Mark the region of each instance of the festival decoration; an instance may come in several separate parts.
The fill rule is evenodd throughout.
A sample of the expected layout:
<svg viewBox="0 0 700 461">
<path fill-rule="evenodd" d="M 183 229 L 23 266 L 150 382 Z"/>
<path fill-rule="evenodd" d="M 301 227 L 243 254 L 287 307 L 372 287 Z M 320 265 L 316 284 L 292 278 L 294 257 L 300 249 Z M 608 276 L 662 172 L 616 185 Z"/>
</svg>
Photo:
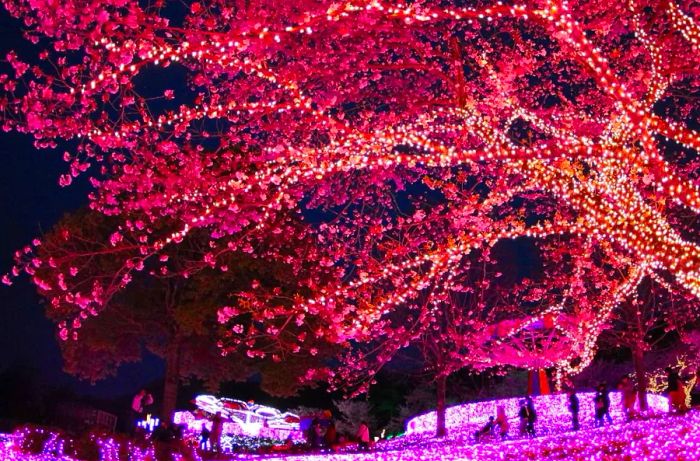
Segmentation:
<svg viewBox="0 0 700 461">
<path fill-rule="evenodd" d="M 251 437 L 265 437 L 283 441 L 289 438 L 293 440 L 300 440 L 304 437 L 299 425 L 300 419 L 298 415 L 288 412 L 281 412 L 276 408 L 229 398 L 220 398 L 210 395 L 200 395 L 195 398 L 194 402 L 199 412 L 179 411 L 175 413 L 173 420 L 175 424 L 184 424 L 190 432 L 196 434 L 200 432 L 203 425 L 210 427 L 210 417 L 219 413 L 223 420 L 223 435 L 241 435 Z M 205 413 L 208 418 L 198 417 L 197 413 Z"/>
</svg>

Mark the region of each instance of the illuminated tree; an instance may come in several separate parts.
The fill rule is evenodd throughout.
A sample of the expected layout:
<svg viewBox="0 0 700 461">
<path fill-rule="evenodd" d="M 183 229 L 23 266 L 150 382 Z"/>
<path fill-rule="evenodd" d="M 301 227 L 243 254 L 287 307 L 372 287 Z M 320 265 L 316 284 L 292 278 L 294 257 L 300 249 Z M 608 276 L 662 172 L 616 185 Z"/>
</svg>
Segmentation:
<svg viewBox="0 0 700 461">
<path fill-rule="evenodd" d="M 700 29 L 690 2 L 546 0 L 514 5 L 476 1 L 466 7 L 439 1 L 392 4 L 378 0 L 277 2 L 193 2 L 182 18 L 161 2 L 145 5 L 112 0 L 84 8 L 82 3 L 66 1 L 57 8 L 41 1 L 5 0 L 5 7 L 28 26 L 28 37 L 48 49 L 40 51 L 41 64 L 30 66 L 11 53 L 12 76 L 2 76 L 4 128 L 31 133 L 39 148 L 70 142 L 65 158 L 71 171 L 60 178 L 63 185 L 81 173 L 92 175 L 91 207 L 121 219 L 108 243 L 115 248 L 137 245 L 137 255 L 114 260 L 123 284 L 148 261 L 154 261 L 198 228 L 211 235 L 206 261 L 221 269 L 223 252 L 242 251 L 287 263 L 300 281 L 298 295 L 283 303 L 274 295 L 250 294 L 242 306 L 223 307 L 219 320 L 232 325 L 225 351 L 242 346 L 256 357 L 311 349 L 306 340 L 322 338 L 338 345 L 370 341 L 397 313 L 414 305 L 439 306 L 465 268 L 465 255 L 491 248 L 499 241 L 523 237 L 572 245 L 578 260 L 601 250 L 607 262 L 573 280 L 554 276 L 546 293 L 563 293 L 563 282 L 595 295 L 561 304 L 540 303 L 527 312 L 525 321 L 504 314 L 501 321 L 514 322 L 504 335 L 513 345 L 545 316 L 559 319 L 558 349 L 545 360 L 563 372 L 575 372 L 591 362 L 597 338 L 617 305 L 628 297 L 645 276 L 667 271 L 672 288 L 700 296 L 700 247 L 675 216 L 679 208 L 696 216 L 700 211 L 700 195 L 693 173 L 675 157 L 681 147 L 697 155 L 700 137 L 689 125 L 698 101 L 684 96 L 698 87 Z M 40 282 L 56 294 L 57 303 L 74 303 L 81 315 L 94 316 L 106 299 L 100 288 L 77 294 L 57 290 L 60 275 Z M 14 274 L 50 264 L 29 247 L 18 253 Z M 505 361 L 534 366 L 517 355 L 504 354 L 491 364 Z M 428 309 L 415 310 L 416 322 L 429 325 Z M 180 82 L 152 91 L 147 81 Z M 314 240 L 316 245 L 290 245 L 301 237 Z M 235 321 L 242 309 L 250 320 L 245 326 Z M 306 328 L 311 334 L 286 334 L 290 328 Z M 175 230 L 163 234 L 163 221 L 176 224 Z M 605 275 L 608 265 L 621 277 Z M 137 211 L 140 221 L 127 218 Z"/>
<path fill-rule="evenodd" d="M 406 303 L 376 324 L 371 336 L 365 341 L 348 349 L 336 369 L 325 370 L 339 387 L 349 387 L 357 392 L 367 391 L 379 371 L 397 357 L 405 363 L 406 357 L 401 351 L 409 347 L 409 357 L 417 354 L 424 373 L 435 381 L 437 396 L 436 437 L 446 436 L 445 418 L 447 378 L 463 368 L 476 373 L 492 368 L 497 372 L 505 372 L 507 366 L 536 370 L 567 362 L 583 347 L 577 340 L 584 331 L 600 323 L 593 307 L 601 305 L 601 297 L 611 285 L 624 285 L 625 278 L 615 272 L 599 249 L 573 239 L 563 242 L 559 239 L 541 240 L 538 248 L 530 241 L 523 239 L 515 244 L 524 252 L 529 242 L 536 269 L 524 273 L 513 265 L 512 248 L 501 246 L 464 255 L 459 272 L 452 272 L 432 285 L 424 287 L 416 303 Z M 358 297 L 376 302 L 392 289 L 374 284 Z M 588 251 L 579 254 L 582 247 Z"/>
</svg>

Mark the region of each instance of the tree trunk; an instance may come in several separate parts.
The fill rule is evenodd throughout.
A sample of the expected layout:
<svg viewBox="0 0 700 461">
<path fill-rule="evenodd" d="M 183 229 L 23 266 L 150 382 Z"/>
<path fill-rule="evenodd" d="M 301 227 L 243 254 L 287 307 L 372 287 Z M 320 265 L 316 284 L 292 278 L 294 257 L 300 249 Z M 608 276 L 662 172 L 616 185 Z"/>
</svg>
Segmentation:
<svg viewBox="0 0 700 461">
<path fill-rule="evenodd" d="M 181 344 L 179 339 L 173 339 L 166 352 L 166 365 L 161 414 L 162 419 L 168 421 L 172 421 L 177 401 L 180 373 L 180 352 Z"/>
<path fill-rule="evenodd" d="M 437 401 L 437 407 L 436 412 L 437 414 L 436 437 L 444 437 L 447 435 L 446 422 L 446 409 L 445 405 L 446 397 L 446 386 L 447 376 L 440 376 L 436 378 Z"/>
<path fill-rule="evenodd" d="M 632 352 L 633 364 L 637 382 L 638 398 L 640 410 L 644 411 L 648 410 L 647 394 L 648 382 L 647 374 L 643 356 L 643 349 L 638 346 L 634 346 Z"/>
</svg>

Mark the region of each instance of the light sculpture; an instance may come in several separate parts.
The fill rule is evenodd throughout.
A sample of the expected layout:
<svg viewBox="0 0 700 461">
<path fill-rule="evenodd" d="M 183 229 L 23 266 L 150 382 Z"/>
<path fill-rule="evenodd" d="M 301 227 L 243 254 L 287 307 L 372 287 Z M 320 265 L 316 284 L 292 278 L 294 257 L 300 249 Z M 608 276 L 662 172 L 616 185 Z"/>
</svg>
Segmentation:
<svg viewBox="0 0 700 461">
<path fill-rule="evenodd" d="M 267 437 L 282 440 L 289 438 L 296 440 L 304 439 L 299 425 L 300 419 L 298 415 L 288 412 L 281 412 L 275 408 L 228 398 L 220 398 L 210 395 L 200 395 L 195 398 L 194 402 L 200 413 L 204 413 L 206 417 L 199 416 L 195 413 L 187 411 L 179 411 L 174 414 L 174 422 L 178 424 L 185 424 L 190 432 L 197 433 L 201 430 L 202 424 L 211 427 L 210 417 L 219 413 L 223 420 L 223 434 L 243 435 L 253 437 Z"/>
</svg>

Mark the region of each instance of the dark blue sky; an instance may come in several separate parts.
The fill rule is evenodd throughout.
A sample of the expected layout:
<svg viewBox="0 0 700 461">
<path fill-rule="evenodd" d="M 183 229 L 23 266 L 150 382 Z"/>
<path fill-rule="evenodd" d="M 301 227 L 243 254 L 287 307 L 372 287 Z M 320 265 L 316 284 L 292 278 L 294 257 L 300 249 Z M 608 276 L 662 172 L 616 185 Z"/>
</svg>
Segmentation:
<svg viewBox="0 0 700 461">
<path fill-rule="evenodd" d="M 67 189 L 57 185 L 57 177 L 65 168 L 58 152 L 34 150 L 30 139 L 23 135 L 0 133 L 0 156 L 2 163 L 0 170 L 0 214 L 4 225 L 0 227 L 0 271 L 5 272 L 11 268 L 13 253 L 50 228 L 63 214 L 86 204 L 86 187 L 84 182 L 79 181 Z M 143 366 L 136 365 L 124 367 L 117 378 L 104 381 L 93 387 L 69 377 L 61 371 L 62 366 L 53 324 L 44 317 L 40 299 L 26 276 L 18 278 L 12 287 L 0 286 L 0 372 L 9 367 L 15 367 L 20 364 L 35 371 L 34 375 L 41 385 L 67 386 L 78 392 L 106 397 L 132 391 L 159 376 L 163 368 L 158 360 L 151 359 Z"/>
<path fill-rule="evenodd" d="M 87 181 L 76 181 L 71 187 L 63 188 L 58 185 L 58 176 L 67 171 L 67 166 L 61 159 L 62 149 L 37 151 L 28 136 L 0 131 L 0 215 L 3 224 L 0 228 L 0 273 L 10 271 L 13 253 L 50 228 L 64 214 L 85 205 L 87 201 Z M 108 396 L 132 392 L 140 385 L 156 378 L 163 371 L 160 362 L 152 358 L 144 365 L 125 366 L 117 378 L 101 382 L 95 387 L 79 382 L 63 373 L 59 350 L 53 326 L 44 316 L 39 297 L 25 275 L 10 286 L 0 285 L 0 372 L 21 365 L 32 370 L 39 384 L 47 386 L 67 386 L 80 393 Z M 14 50 L 21 57 L 37 54 L 20 35 L 19 22 L 13 19 L 0 6 L 0 56 L 3 60 L 9 50 Z M 0 63 L 0 71 L 5 71 L 4 63 Z"/>
</svg>

